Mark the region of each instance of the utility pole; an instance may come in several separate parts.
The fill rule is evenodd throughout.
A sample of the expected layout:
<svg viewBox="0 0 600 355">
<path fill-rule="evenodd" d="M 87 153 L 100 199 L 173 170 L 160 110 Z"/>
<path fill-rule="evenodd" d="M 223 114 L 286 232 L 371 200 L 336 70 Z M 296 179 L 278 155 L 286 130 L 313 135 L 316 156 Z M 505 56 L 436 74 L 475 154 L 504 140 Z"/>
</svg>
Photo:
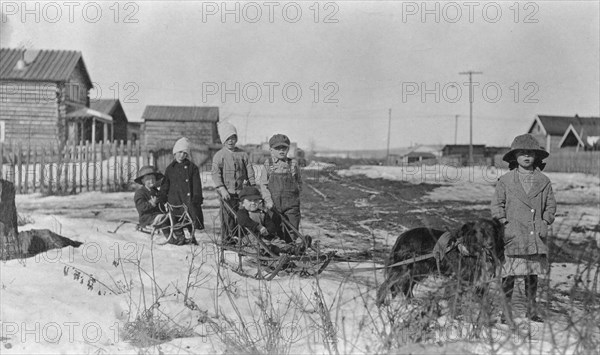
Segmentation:
<svg viewBox="0 0 600 355">
<path fill-rule="evenodd" d="M 472 140 L 473 136 L 473 101 L 472 78 L 472 74 L 483 74 L 482 72 L 469 71 L 465 72 L 459 72 L 460 75 L 469 75 L 469 89 L 470 123 L 470 129 L 469 152 L 469 162 L 468 160 L 469 165 L 473 165 L 474 162 L 473 157 L 473 144 Z"/>
<path fill-rule="evenodd" d="M 455 134 L 454 145 L 457 145 L 457 137 L 458 125 L 458 121 L 459 115 L 455 115 Z"/>
<path fill-rule="evenodd" d="M 390 147 L 390 140 L 391 122 L 391 113 L 392 109 L 390 107 L 389 111 L 388 128 L 387 146 L 386 159 L 386 165 L 390 164 L 389 163 Z"/>
</svg>

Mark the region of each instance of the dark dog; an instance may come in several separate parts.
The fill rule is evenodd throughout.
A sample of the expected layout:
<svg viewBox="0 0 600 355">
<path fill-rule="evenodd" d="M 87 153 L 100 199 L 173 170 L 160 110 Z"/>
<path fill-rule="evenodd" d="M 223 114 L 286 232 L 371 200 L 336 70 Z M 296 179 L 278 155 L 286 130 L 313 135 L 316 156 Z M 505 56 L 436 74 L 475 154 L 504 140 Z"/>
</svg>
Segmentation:
<svg viewBox="0 0 600 355">
<path fill-rule="evenodd" d="M 482 285 L 493 276 L 496 269 L 501 264 L 503 256 L 503 241 L 504 229 L 500 222 L 494 219 L 481 219 L 474 222 L 468 222 L 456 230 L 450 232 L 449 247 L 439 265 L 440 272 L 446 276 L 453 275 L 469 284 Z M 438 264 L 435 258 L 428 259 L 385 269 L 385 280 L 378 290 L 376 302 L 380 305 L 384 303 L 389 292 L 393 299 L 400 291 L 408 298 L 413 297 L 412 290 L 415 284 L 438 270 Z M 432 253 L 439 238 L 446 232 L 428 228 L 415 228 L 402 233 L 396 241 L 385 266 L 427 254 Z"/>
</svg>

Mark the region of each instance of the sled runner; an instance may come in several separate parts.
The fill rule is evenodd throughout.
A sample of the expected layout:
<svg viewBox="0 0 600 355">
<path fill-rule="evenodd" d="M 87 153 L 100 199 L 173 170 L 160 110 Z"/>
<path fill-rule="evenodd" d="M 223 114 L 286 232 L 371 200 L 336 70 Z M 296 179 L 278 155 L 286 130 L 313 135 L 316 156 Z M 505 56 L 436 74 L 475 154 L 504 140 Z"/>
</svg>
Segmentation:
<svg viewBox="0 0 600 355">
<path fill-rule="evenodd" d="M 236 222 L 233 228 L 226 223 L 222 223 L 221 230 L 221 241 L 217 243 L 220 250 L 220 263 L 225 265 L 225 251 L 230 251 L 236 253 L 238 257 L 238 266 L 231 269 L 235 272 L 246 277 L 267 280 L 271 280 L 280 272 L 296 273 L 302 276 L 312 276 L 320 274 L 327 266 L 335 254 L 334 251 L 326 253 L 321 252 L 317 242 L 313 246 L 309 237 L 303 235 L 298 231 L 282 216 L 282 224 L 283 232 L 296 237 L 299 241 L 292 243 L 286 243 L 280 240 L 265 240 L 260 236 L 237 224 L 237 219 L 235 211 L 226 203 L 221 200 L 220 205 L 221 221 L 232 219 Z M 244 258 L 257 269 L 256 275 L 250 275 L 243 270 L 243 262 Z"/>
<path fill-rule="evenodd" d="M 119 225 L 112 231 L 107 232 L 115 234 L 124 224 L 130 223 L 136 225 L 136 230 L 150 235 L 153 241 L 156 235 L 164 236 L 165 241 L 156 241 L 160 246 L 168 243 L 183 244 L 189 241 L 194 242 L 194 233 L 195 229 L 193 221 L 189 213 L 186 205 L 172 205 L 167 203 L 159 208 L 165 215 L 153 225 L 141 227 L 138 222 L 127 220 L 121 220 Z"/>
</svg>

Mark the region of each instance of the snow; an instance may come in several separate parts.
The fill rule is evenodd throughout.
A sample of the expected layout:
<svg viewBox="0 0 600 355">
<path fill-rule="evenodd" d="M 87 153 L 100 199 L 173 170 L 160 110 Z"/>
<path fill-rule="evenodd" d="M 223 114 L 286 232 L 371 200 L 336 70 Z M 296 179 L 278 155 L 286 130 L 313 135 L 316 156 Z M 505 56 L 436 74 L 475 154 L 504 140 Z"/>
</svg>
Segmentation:
<svg viewBox="0 0 600 355">
<path fill-rule="evenodd" d="M 242 277 L 217 263 L 218 252 L 213 243 L 218 222 L 218 199 L 208 172 L 202 172 L 202 182 L 206 189 L 204 209 L 207 231 L 198 235 L 200 244 L 197 248 L 154 244 L 147 234 L 136 232 L 133 224 L 125 224 L 115 234 L 107 232 L 115 229 L 120 219 L 137 220 L 131 192 L 113 193 L 90 192 L 69 196 L 18 195 L 16 202 L 19 213 L 34 221 L 20 230 L 47 228 L 72 239 L 84 242 L 81 247 L 52 250 L 29 259 L 6 261 L 1 264 L 0 316 L 3 354 L 55 354 L 180 353 L 222 353 L 228 349 L 222 341 L 224 334 L 238 340 L 245 324 L 252 339 L 264 346 L 269 323 L 258 305 L 267 302 L 272 322 L 278 322 L 292 353 L 327 353 L 319 308 L 314 294 L 321 292 L 332 321 L 337 325 L 336 339 L 340 353 L 371 353 L 383 342 L 377 330 L 383 329 L 373 300 L 377 283 L 383 280 L 383 271 L 360 272 L 359 269 L 381 266 L 371 262 L 351 263 L 333 262 L 318 280 L 283 274 L 268 282 Z M 487 169 L 428 167 L 422 172 L 399 167 L 360 166 L 338 172 L 342 176 L 357 175 L 419 183 L 433 183 L 442 185 L 427 195 L 425 199 L 443 202 L 448 200 L 488 202 L 500 172 Z M 559 213 L 554 228 L 559 240 L 598 240 L 598 231 L 593 227 L 599 223 L 598 196 L 598 177 L 588 175 L 547 173 L 553 182 L 559 203 Z M 125 340 L 124 331 L 126 323 L 151 304 L 155 291 L 162 293 L 157 310 L 168 323 L 191 329 L 187 336 L 145 348 Z M 457 325 L 446 319 L 438 319 L 438 337 L 429 343 L 409 345 L 404 352 L 423 353 L 466 352 L 491 353 L 490 345 L 484 341 L 475 341 L 451 332 Z M 531 343 L 519 335 L 505 330 L 501 337 L 513 339 L 494 349 L 499 353 L 544 353 L 555 348 L 551 341 L 563 341 L 567 353 L 571 353 L 574 334 L 565 331 L 566 323 L 555 322 L 542 325 L 544 331 L 553 330 L 554 340 L 540 332 Z M 579 265 L 566 263 L 553 266 L 551 286 L 567 291 L 572 287 Z M 192 253 L 198 254 L 192 265 L 200 271 L 193 279 L 198 284 L 189 290 L 191 299 L 200 309 L 189 309 L 183 302 Z M 371 232 L 373 238 L 389 246 L 393 245 L 395 236 L 383 230 L 370 229 L 368 225 L 373 220 L 363 220 L 360 225 Z M 314 236 L 337 235 L 312 221 L 305 221 L 302 230 Z M 232 253 L 225 253 L 226 264 L 237 266 L 237 256 Z M 584 276 L 583 283 L 595 276 L 592 270 Z M 357 207 L 368 207 L 369 201 L 357 201 Z M 416 290 L 426 294 L 428 283 Z M 253 273 L 253 266 L 244 263 L 247 272 Z M 575 225 L 584 226 L 580 232 L 572 231 Z"/>
<path fill-rule="evenodd" d="M 342 176 L 365 176 L 369 178 L 380 178 L 389 180 L 400 181 L 417 184 L 421 183 L 442 185 L 427 196 L 428 200 L 441 201 L 449 200 L 460 201 L 489 201 L 493 193 L 496 180 L 508 170 L 485 166 L 460 167 L 449 165 L 439 165 L 393 166 L 353 166 L 349 169 L 339 170 L 338 174 Z M 571 203 L 578 203 L 582 201 L 591 202 L 600 202 L 600 178 L 595 175 L 589 175 L 578 173 L 567 173 L 545 172 L 552 182 L 554 191 L 560 202 Z"/>
</svg>

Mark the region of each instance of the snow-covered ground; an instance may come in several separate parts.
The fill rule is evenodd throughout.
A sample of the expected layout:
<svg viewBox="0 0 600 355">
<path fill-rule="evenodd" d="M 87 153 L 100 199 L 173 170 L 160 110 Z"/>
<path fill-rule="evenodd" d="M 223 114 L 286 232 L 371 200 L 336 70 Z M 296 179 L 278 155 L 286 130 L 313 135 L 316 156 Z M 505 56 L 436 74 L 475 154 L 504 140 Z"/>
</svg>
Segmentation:
<svg viewBox="0 0 600 355">
<path fill-rule="evenodd" d="M 135 231 L 133 224 L 126 224 L 115 233 L 110 233 L 121 219 L 136 220 L 137 216 L 132 199 L 134 193 L 84 193 L 73 196 L 18 195 L 16 201 L 19 214 L 32 221 L 19 230 L 47 228 L 84 244 L 76 249 L 53 250 L 29 259 L 6 261 L 1 264 L 0 310 L 2 354 L 59 353 L 65 354 L 160 353 L 223 353 L 246 330 L 259 349 L 268 343 L 269 330 L 277 329 L 292 353 L 329 353 L 324 329 L 323 310 L 315 294 L 321 293 L 335 330 L 334 335 L 339 353 L 370 353 L 382 349 L 384 327 L 374 302 L 376 286 L 383 278 L 382 271 L 351 271 L 356 268 L 379 266 L 371 263 L 332 263 L 318 280 L 283 274 L 268 282 L 243 277 L 217 264 L 218 251 L 212 242 L 218 222 L 218 202 L 208 173 L 203 173 L 203 183 L 206 189 L 204 209 L 207 231 L 199 235 L 200 245 L 195 248 L 153 244 L 148 235 Z M 459 169 L 461 176 L 474 176 L 473 180 L 453 178 L 440 167 L 437 173 L 411 172 L 399 168 L 372 166 L 339 171 L 340 175 L 364 174 L 370 177 L 442 184 L 424 198 L 441 202 L 448 200 L 489 201 L 498 172 L 490 179 L 480 169 L 472 172 Z M 598 196 L 598 178 L 586 175 L 549 173 L 560 204 L 555 233 L 565 240 L 574 236 L 573 226 L 584 225 L 582 234 L 599 235 L 592 227 L 599 224 Z M 500 329 L 495 350 L 499 353 L 545 353 L 555 346 L 572 353 L 575 335 L 565 322 L 556 320 L 537 327 L 532 341 L 527 341 L 518 333 Z M 182 329 L 182 337 L 146 349 L 126 340 L 125 325 L 151 306 L 157 293 L 160 297 L 153 310 L 172 328 Z M 404 351 L 415 353 L 490 353 L 492 348 L 488 341 L 468 339 L 457 333 L 457 325 L 446 319 L 438 319 L 439 329 L 435 340 L 408 346 Z M 574 285 L 578 264 L 553 265 L 551 285 L 568 291 Z M 328 234 L 310 220 L 302 227 L 312 235 Z M 396 236 L 377 230 L 377 237 L 392 245 Z M 192 304 L 184 305 L 183 295 L 189 282 L 195 283 L 188 290 Z M 226 253 L 227 264 L 236 265 L 237 256 Z M 190 263 L 196 271 L 188 281 Z M 583 276 L 583 283 L 594 276 L 593 272 Z M 515 299 L 523 298 L 518 288 Z M 261 307 L 270 314 L 261 313 Z M 566 296 L 563 304 L 570 302 Z"/>
</svg>

